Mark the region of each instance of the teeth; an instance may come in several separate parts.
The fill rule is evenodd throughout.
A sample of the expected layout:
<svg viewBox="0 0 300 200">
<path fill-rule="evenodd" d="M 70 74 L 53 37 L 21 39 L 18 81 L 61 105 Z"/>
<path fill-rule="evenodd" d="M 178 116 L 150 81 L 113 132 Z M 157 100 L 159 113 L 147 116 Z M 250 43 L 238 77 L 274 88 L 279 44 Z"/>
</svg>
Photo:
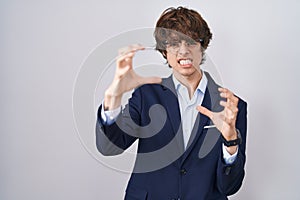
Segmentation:
<svg viewBox="0 0 300 200">
<path fill-rule="evenodd" d="M 188 60 L 181 60 L 178 62 L 182 65 L 187 65 L 192 63 L 191 60 L 187 59 Z"/>
</svg>

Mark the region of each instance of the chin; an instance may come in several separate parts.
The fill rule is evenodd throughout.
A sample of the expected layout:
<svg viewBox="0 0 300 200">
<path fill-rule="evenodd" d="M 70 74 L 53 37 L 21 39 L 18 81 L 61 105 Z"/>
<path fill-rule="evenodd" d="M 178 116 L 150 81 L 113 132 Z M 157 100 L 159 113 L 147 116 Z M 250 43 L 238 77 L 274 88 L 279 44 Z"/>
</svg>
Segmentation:
<svg viewBox="0 0 300 200">
<path fill-rule="evenodd" d="M 186 70 L 178 72 L 183 76 L 189 76 L 193 75 L 196 71 L 195 70 L 191 70 L 187 71 Z"/>
</svg>

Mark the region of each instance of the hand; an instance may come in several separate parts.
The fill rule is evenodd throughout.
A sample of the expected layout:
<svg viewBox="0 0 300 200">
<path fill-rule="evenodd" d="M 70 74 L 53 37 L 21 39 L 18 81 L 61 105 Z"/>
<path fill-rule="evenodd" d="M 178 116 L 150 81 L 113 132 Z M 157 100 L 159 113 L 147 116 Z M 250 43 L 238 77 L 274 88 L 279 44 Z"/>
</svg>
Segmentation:
<svg viewBox="0 0 300 200">
<path fill-rule="evenodd" d="M 227 101 L 220 101 L 220 105 L 224 106 L 224 110 L 220 112 L 213 112 L 202 106 L 197 106 L 197 110 L 201 113 L 205 115 L 210 118 L 222 135 L 227 141 L 237 139 L 237 134 L 235 126 L 238 112 L 238 103 L 239 99 L 229 90 L 224 88 L 219 88 L 220 96 L 227 99 Z M 227 148 L 228 152 L 233 154 L 236 150 L 238 148 L 229 148 L 231 147 Z"/>
<path fill-rule="evenodd" d="M 161 83 L 162 79 L 158 77 L 142 77 L 135 73 L 133 69 L 132 62 L 134 56 L 136 52 L 140 50 L 144 50 L 143 46 L 137 44 L 126 47 L 119 50 L 119 55 L 116 62 L 117 67 L 116 70 L 113 82 L 105 92 L 104 107 L 106 109 L 112 109 L 116 108 L 120 106 L 121 102 L 122 95 L 126 92 L 138 87 L 139 86 L 144 84 L 148 84 Z"/>
</svg>

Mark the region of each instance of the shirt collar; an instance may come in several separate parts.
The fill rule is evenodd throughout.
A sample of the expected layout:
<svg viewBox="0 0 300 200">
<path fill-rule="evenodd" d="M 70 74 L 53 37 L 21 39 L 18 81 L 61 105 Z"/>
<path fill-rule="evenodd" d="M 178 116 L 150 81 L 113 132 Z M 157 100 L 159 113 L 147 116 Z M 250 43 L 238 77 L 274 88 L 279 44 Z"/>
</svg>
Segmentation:
<svg viewBox="0 0 300 200">
<path fill-rule="evenodd" d="M 204 72 L 201 69 L 202 77 L 197 87 L 197 90 L 201 91 L 204 95 L 207 86 L 207 82 L 208 82 L 207 78 Z M 179 88 L 185 85 L 183 85 L 183 84 L 178 81 L 178 80 L 174 75 L 173 73 L 172 78 L 172 79 L 174 83 L 176 91 L 178 92 Z"/>
</svg>

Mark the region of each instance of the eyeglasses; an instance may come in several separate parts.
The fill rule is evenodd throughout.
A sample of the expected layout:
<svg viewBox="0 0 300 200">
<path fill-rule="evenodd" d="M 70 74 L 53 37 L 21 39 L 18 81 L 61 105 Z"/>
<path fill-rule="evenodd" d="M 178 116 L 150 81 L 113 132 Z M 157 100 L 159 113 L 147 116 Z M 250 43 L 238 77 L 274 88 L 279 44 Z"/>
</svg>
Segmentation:
<svg viewBox="0 0 300 200">
<path fill-rule="evenodd" d="M 183 44 L 190 50 L 194 50 L 199 48 L 200 46 L 201 48 L 201 44 L 203 41 L 204 40 L 200 39 L 197 41 L 190 39 L 192 40 L 177 40 L 165 41 L 166 51 L 172 53 L 172 54 L 176 54 L 178 53 L 181 46 Z"/>
</svg>

